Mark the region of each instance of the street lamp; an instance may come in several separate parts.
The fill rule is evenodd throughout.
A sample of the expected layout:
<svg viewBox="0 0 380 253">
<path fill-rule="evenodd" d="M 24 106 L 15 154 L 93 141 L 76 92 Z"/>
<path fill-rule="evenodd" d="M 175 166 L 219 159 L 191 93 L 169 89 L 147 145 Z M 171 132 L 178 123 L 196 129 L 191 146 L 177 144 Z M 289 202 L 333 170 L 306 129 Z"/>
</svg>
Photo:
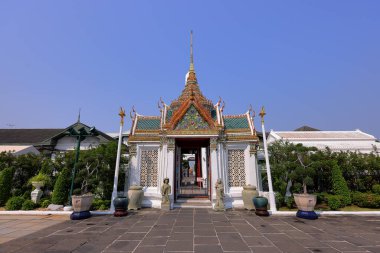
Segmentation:
<svg viewBox="0 0 380 253">
<path fill-rule="evenodd" d="M 82 127 L 77 130 L 73 127 L 71 127 L 66 131 L 67 136 L 75 137 L 77 140 L 75 159 L 71 175 L 71 183 L 68 202 L 69 200 L 69 206 L 73 205 L 72 204 L 72 195 L 76 170 L 76 166 L 78 162 L 79 158 L 80 146 L 81 141 L 83 141 L 86 137 L 93 136 L 97 136 L 98 134 L 97 130 L 93 127 L 89 128 L 89 130 L 86 130 L 85 127 Z"/>
</svg>

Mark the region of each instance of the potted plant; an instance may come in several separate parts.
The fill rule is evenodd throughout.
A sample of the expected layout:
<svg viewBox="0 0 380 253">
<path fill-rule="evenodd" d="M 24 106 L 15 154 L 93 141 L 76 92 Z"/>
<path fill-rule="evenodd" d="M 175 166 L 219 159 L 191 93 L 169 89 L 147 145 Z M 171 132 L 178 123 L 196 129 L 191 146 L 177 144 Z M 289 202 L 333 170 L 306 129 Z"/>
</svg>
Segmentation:
<svg viewBox="0 0 380 253">
<path fill-rule="evenodd" d="M 29 181 L 35 188 L 31 193 L 31 200 L 35 203 L 39 203 L 40 200 L 43 194 L 41 188 L 50 183 L 50 179 L 49 176 L 40 172 L 40 173 L 33 177 L 29 179 Z"/>
<path fill-rule="evenodd" d="M 94 168 L 90 163 L 85 163 L 84 168 L 78 171 L 78 175 L 75 179 L 80 182 L 80 189 L 77 189 L 73 192 L 78 194 L 75 194 L 71 197 L 73 212 L 70 217 L 73 220 L 85 219 L 91 216 L 90 210 L 92 202 L 93 202 L 94 196 L 89 190 L 90 186 L 90 181 L 94 173 L 97 172 L 97 167 Z"/>
<path fill-rule="evenodd" d="M 293 144 L 294 148 L 292 152 L 294 160 L 293 166 L 291 166 L 289 176 L 291 183 L 293 183 L 293 189 L 297 189 L 302 193 L 297 194 L 293 194 L 298 210 L 297 213 L 297 217 L 301 218 L 310 219 L 317 219 L 318 217 L 314 210 L 315 204 L 316 206 L 317 197 L 316 195 L 310 194 L 308 192 L 307 186 L 313 186 L 313 178 L 316 173 L 312 159 L 312 153 L 317 149 L 313 147 L 305 147 L 301 144 L 296 145 Z"/>
</svg>

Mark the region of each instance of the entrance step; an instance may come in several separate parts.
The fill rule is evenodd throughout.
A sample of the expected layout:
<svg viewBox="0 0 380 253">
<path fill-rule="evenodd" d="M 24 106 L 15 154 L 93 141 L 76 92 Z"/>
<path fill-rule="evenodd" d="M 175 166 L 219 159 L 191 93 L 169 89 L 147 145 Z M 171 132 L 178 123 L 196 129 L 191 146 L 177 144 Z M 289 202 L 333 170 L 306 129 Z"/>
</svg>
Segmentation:
<svg viewBox="0 0 380 253">
<path fill-rule="evenodd" d="M 176 208 L 210 208 L 211 210 L 212 206 L 211 202 L 209 199 L 199 198 L 178 198 L 174 204 L 175 209 Z"/>
</svg>

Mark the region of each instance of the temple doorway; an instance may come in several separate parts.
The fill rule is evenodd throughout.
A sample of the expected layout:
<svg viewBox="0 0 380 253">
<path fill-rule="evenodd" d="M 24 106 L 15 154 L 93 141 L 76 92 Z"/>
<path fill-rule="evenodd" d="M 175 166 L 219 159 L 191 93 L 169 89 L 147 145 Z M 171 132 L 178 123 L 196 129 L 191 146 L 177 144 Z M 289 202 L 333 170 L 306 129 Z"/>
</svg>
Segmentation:
<svg viewBox="0 0 380 253">
<path fill-rule="evenodd" d="M 176 154 L 175 177 L 175 193 L 176 199 L 181 198 L 203 198 L 207 199 L 211 195 L 210 180 L 211 176 L 210 171 L 209 139 L 192 139 L 176 139 Z"/>
</svg>

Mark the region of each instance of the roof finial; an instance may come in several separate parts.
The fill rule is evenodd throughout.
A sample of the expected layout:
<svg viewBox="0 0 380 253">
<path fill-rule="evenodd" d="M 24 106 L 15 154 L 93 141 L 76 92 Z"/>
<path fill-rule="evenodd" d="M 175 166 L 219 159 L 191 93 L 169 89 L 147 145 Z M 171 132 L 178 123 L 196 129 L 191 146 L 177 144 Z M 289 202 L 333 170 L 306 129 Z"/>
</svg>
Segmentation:
<svg viewBox="0 0 380 253">
<path fill-rule="evenodd" d="M 80 123 L 80 120 L 81 108 L 79 108 L 78 119 L 77 118 L 77 123 Z"/>
<path fill-rule="evenodd" d="M 191 29 L 190 34 L 190 66 L 189 71 L 194 71 L 193 53 L 193 32 Z"/>
</svg>

